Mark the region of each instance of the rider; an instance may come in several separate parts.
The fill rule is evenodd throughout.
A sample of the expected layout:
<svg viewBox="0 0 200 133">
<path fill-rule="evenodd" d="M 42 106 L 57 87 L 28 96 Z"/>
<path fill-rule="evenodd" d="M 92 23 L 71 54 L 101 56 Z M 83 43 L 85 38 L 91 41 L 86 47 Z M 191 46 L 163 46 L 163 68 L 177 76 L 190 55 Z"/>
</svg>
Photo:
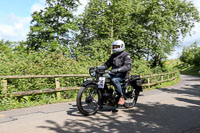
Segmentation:
<svg viewBox="0 0 200 133">
<path fill-rule="evenodd" d="M 112 68 L 111 72 L 115 74 L 111 74 L 111 78 L 114 85 L 116 89 L 120 94 L 121 95 L 119 100 L 118 104 L 123 105 L 125 100 L 124 99 L 124 98 L 121 85 L 120 86 L 120 82 L 123 78 L 124 79 L 128 78 L 130 70 L 131 70 L 132 61 L 131 57 L 129 53 L 124 51 L 125 49 L 125 43 L 121 40 L 117 40 L 112 43 L 112 54 L 109 59 L 108 59 L 104 65 L 107 70 L 109 67 L 113 67 Z"/>
</svg>

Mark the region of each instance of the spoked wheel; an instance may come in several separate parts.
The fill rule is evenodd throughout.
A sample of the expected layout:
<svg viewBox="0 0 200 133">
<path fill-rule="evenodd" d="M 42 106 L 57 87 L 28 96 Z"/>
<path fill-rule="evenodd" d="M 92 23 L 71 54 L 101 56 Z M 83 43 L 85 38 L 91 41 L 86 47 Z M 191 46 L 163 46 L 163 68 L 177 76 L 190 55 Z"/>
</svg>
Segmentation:
<svg viewBox="0 0 200 133">
<path fill-rule="evenodd" d="M 89 85 L 85 87 L 83 87 L 81 88 L 78 93 L 77 98 L 77 107 L 80 112 L 84 115 L 86 116 L 95 114 L 97 111 L 99 107 L 100 100 L 101 94 L 97 87 L 94 85 Z"/>
<path fill-rule="evenodd" d="M 135 90 L 129 83 L 127 86 L 127 91 L 126 95 L 127 99 L 125 101 L 124 105 L 126 108 L 130 108 L 135 107 L 133 106 L 137 103 L 138 95 L 139 97 L 139 92 L 135 91 Z"/>
</svg>

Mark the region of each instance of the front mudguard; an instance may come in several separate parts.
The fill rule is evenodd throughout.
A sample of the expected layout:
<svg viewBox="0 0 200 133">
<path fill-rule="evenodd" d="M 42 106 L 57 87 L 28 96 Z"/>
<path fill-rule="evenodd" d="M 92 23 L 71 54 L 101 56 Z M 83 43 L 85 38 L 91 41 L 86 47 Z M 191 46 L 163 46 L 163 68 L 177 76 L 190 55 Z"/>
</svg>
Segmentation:
<svg viewBox="0 0 200 133">
<path fill-rule="evenodd" d="M 85 81 L 82 83 L 82 87 L 86 87 L 90 85 L 95 85 L 99 95 L 99 108 L 102 108 L 103 106 L 103 102 L 102 91 L 98 88 L 98 84 L 94 81 L 90 80 L 92 81 Z"/>
<path fill-rule="evenodd" d="M 94 81 L 84 81 L 81 86 L 84 87 L 88 86 L 89 85 L 95 85 L 97 88 L 98 90 L 98 84 Z"/>
</svg>

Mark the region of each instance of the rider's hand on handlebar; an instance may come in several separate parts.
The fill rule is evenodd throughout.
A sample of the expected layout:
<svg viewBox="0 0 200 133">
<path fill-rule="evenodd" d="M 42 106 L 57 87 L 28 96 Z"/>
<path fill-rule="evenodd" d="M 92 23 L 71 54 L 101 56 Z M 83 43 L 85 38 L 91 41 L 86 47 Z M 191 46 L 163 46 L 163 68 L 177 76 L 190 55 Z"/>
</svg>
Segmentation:
<svg viewBox="0 0 200 133">
<path fill-rule="evenodd" d="M 117 73 L 118 71 L 118 69 L 112 69 L 111 72 L 113 73 Z"/>
<path fill-rule="evenodd" d="M 104 66 L 97 66 L 97 69 L 104 70 L 107 68 Z"/>
</svg>

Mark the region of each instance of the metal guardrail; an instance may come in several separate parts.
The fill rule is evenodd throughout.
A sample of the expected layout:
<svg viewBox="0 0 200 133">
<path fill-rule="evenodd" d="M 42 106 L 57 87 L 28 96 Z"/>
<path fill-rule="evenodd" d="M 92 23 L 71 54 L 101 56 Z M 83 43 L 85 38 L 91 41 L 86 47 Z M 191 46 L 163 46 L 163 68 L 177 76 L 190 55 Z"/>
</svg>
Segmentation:
<svg viewBox="0 0 200 133">
<path fill-rule="evenodd" d="M 82 87 L 60 87 L 60 83 L 59 78 L 62 77 L 88 77 L 91 75 L 87 74 L 67 74 L 63 75 L 31 75 L 13 76 L 0 76 L 2 88 L 2 93 L 6 96 L 23 96 L 35 94 L 49 93 L 56 92 L 57 96 L 57 98 L 60 98 L 60 92 L 70 90 L 77 90 L 81 88 Z M 55 78 L 55 82 L 56 88 L 52 89 L 34 90 L 28 91 L 24 91 L 14 92 L 10 94 L 6 93 L 8 92 L 8 84 L 7 79 L 27 79 L 30 78 Z M 176 80 L 178 72 L 177 70 L 176 72 L 174 72 L 158 74 L 151 75 L 141 76 L 142 79 L 146 79 L 147 83 L 146 83 L 141 86 L 146 86 L 149 88 L 154 85 L 156 85 L 165 82 L 169 81 Z M 159 77 L 159 80 L 153 81 L 154 76 L 155 77 Z"/>
</svg>

